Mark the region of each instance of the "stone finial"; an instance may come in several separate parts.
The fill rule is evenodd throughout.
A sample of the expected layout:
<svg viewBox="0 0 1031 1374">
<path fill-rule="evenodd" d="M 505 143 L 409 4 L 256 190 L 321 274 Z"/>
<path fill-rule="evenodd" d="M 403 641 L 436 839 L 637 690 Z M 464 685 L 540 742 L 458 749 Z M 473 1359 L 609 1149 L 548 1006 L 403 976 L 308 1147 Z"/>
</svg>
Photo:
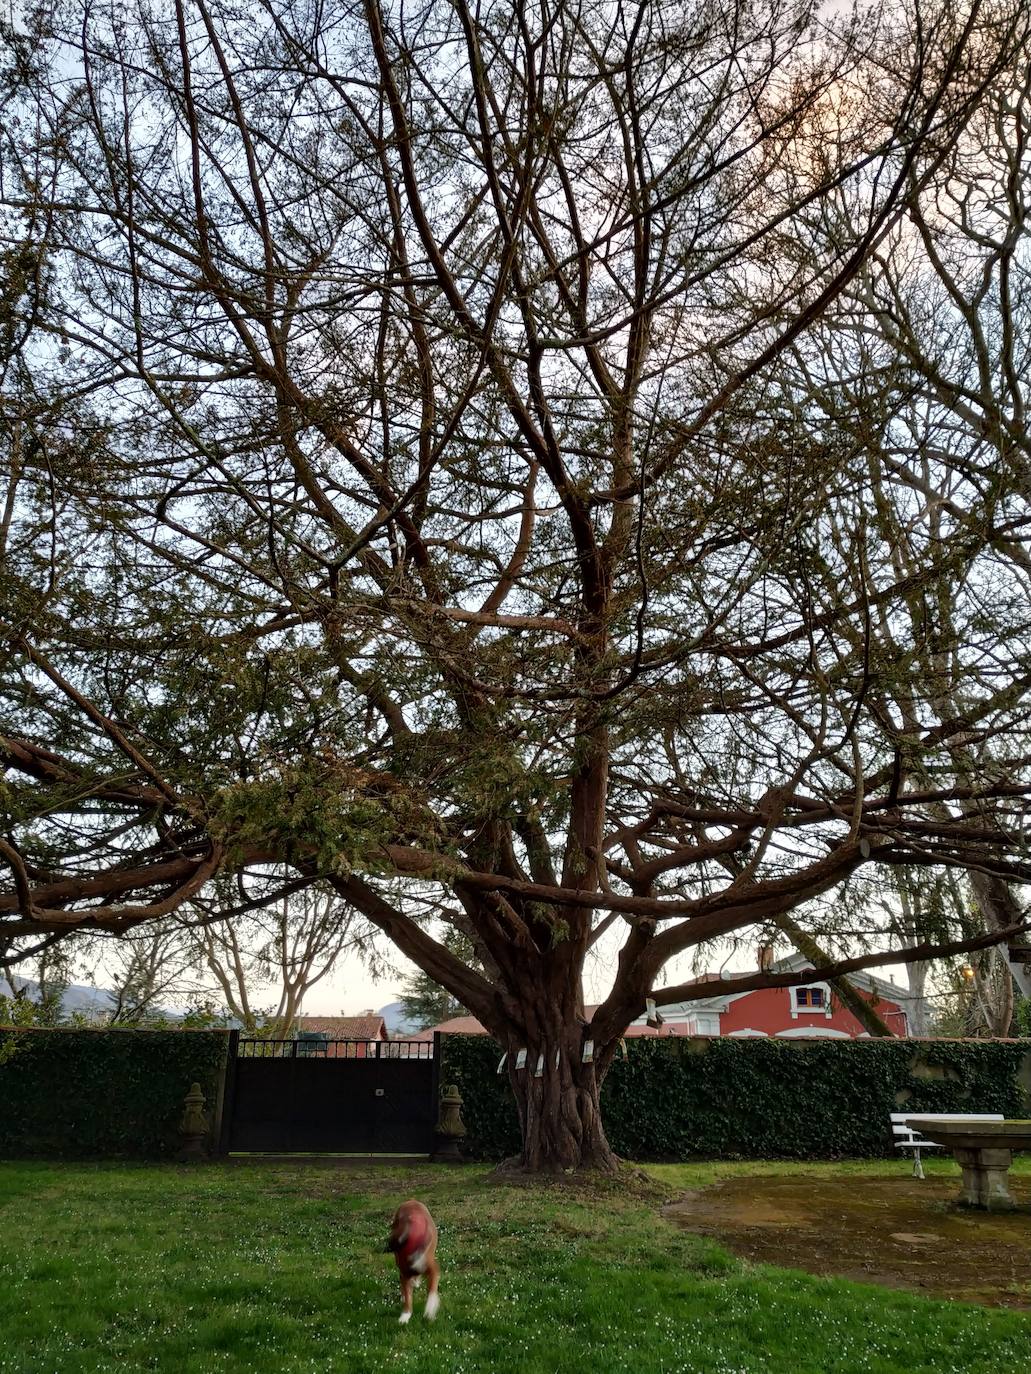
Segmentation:
<svg viewBox="0 0 1031 1374">
<path fill-rule="evenodd" d="M 463 1102 L 458 1086 L 452 1083 L 441 1093 L 438 1122 L 436 1128 L 437 1143 L 432 1156 L 433 1160 L 457 1162 L 461 1161 L 459 1142 L 467 1133 L 461 1118 L 461 1109 Z"/>
<path fill-rule="evenodd" d="M 178 1128 L 184 1142 L 178 1158 L 183 1161 L 201 1160 L 207 1157 L 206 1142 L 210 1127 L 203 1109 L 206 1100 L 198 1082 L 194 1082 L 184 1099 L 184 1110 Z"/>
</svg>

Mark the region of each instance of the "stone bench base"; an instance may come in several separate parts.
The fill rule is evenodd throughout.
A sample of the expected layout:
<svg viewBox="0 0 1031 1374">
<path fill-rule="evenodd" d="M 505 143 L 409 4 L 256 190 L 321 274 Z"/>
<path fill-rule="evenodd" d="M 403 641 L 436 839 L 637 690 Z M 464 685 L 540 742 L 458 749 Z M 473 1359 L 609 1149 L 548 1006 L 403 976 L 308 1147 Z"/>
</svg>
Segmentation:
<svg viewBox="0 0 1031 1374">
<path fill-rule="evenodd" d="M 959 1205 L 989 1211 L 1006 1211 L 1017 1206 L 1008 1189 L 1007 1174 L 1012 1162 L 1012 1152 L 1006 1149 L 992 1148 L 971 1148 L 953 1147 L 953 1153 L 962 1168 L 962 1189 Z"/>
</svg>

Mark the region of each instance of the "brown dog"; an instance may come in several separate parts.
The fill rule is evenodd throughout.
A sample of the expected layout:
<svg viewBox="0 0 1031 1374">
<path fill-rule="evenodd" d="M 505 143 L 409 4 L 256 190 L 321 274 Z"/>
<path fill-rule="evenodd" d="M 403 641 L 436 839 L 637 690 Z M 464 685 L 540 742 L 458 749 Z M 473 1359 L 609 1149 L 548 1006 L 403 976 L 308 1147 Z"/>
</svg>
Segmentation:
<svg viewBox="0 0 1031 1374">
<path fill-rule="evenodd" d="M 425 1273 L 427 1280 L 426 1320 L 434 1320 L 439 1307 L 438 1287 L 439 1267 L 436 1260 L 437 1228 L 427 1208 L 419 1201 L 412 1199 L 401 1204 L 394 1215 L 385 1249 L 394 1253 L 400 1276 L 403 1310 L 399 1320 L 402 1325 L 411 1319 L 414 1287 Z"/>
</svg>

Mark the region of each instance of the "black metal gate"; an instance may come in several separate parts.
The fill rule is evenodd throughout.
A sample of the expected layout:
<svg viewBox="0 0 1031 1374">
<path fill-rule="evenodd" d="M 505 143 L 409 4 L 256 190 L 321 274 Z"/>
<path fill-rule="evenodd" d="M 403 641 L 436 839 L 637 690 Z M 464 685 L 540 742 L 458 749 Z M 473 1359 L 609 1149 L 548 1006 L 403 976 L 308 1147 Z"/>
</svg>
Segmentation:
<svg viewBox="0 0 1031 1374">
<path fill-rule="evenodd" d="M 439 1052 L 436 1036 L 434 1041 L 276 1040 L 239 1039 L 237 1054 L 230 1053 L 222 1141 L 222 1152 L 430 1154 L 437 1115 Z"/>
</svg>

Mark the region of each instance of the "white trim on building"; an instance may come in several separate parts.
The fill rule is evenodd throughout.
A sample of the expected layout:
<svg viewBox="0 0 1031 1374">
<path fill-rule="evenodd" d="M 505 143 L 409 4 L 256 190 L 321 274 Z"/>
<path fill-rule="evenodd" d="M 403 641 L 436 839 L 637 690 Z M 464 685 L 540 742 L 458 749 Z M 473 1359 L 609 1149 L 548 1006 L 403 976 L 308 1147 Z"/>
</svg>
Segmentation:
<svg viewBox="0 0 1031 1374">
<path fill-rule="evenodd" d="M 832 1014 L 830 985 L 824 982 L 810 984 L 800 985 L 790 988 L 790 1016 L 795 1021 L 800 1015 L 807 1016 L 817 1016 L 822 1015 L 826 1019 L 830 1019 Z M 807 991 L 818 990 L 822 992 L 821 1006 L 800 1005 L 798 993 Z"/>
</svg>

